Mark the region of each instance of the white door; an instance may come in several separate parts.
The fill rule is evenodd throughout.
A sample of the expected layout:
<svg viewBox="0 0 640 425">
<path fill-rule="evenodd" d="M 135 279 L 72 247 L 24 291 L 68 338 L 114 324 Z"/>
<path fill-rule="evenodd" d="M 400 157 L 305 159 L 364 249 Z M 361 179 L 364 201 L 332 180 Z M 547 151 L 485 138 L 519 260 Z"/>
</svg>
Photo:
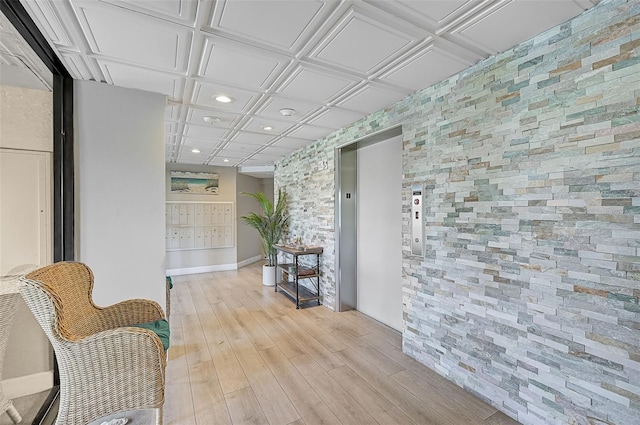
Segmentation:
<svg viewBox="0 0 640 425">
<path fill-rule="evenodd" d="M 357 309 L 367 315 L 401 332 L 402 324 L 402 135 L 357 149 L 357 198 L 356 202 L 357 238 Z"/>
<path fill-rule="evenodd" d="M 51 223 L 51 154 L 46 152 L 0 149 L 0 275 L 8 274 L 16 267 L 28 264 L 43 266 L 49 264 L 52 258 Z"/>
</svg>

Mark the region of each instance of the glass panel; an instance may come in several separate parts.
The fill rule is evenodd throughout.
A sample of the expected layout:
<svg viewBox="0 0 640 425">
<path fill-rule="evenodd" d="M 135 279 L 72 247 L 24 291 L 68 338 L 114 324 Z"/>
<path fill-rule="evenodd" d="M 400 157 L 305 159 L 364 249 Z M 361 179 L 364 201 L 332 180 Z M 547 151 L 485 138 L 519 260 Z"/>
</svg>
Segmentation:
<svg viewBox="0 0 640 425">
<path fill-rule="evenodd" d="M 4 15 L 0 14 L 0 274 L 0 311 L 11 303 L 16 303 L 15 315 L 0 314 L 0 328 L 7 330 L 1 337 L 7 350 L 0 349 L 1 407 L 3 395 L 13 400 L 14 406 L 23 419 L 22 423 L 31 423 L 48 396 L 53 384 L 53 351 L 46 337 L 20 296 L 11 296 L 13 276 L 52 262 L 52 243 L 53 237 L 52 214 L 53 76 Z M 9 417 L 0 410 L 0 424 L 11 423 Z"/>
</svg>

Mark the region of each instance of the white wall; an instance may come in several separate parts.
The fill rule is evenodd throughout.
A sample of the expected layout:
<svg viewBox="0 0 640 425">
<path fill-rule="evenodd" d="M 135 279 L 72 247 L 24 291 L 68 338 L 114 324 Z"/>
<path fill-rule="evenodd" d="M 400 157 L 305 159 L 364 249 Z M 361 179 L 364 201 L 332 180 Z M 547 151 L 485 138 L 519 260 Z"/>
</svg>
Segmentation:
<svg viewBox="0 0 640 425">
<path fill-rule="evenodd" d="M 97 304 L 106 305 L 132 298 L 145 298 L 155 300 L 165 307 L 165 172 L 164 121 L 165 97 L 159 94 L 115 87 L 104 84 L 86 81 L 74 81 L 75 99 L 76 209 L 77 259 L 91 266 L 95 276 L 94 299 Z"/>
</svg>

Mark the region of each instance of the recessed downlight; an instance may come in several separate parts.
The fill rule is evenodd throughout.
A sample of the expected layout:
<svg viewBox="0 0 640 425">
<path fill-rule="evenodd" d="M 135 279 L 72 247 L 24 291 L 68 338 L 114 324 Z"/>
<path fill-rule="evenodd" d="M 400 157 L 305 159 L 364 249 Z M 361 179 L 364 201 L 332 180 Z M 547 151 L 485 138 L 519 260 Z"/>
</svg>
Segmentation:
<svg viewBox="0 0 640 425">
<path fill-rule="evenodd" d="M 211 124 L 221 123 L 221 118 L 216 116 L 207 116 L 203 117 L 203 119 L 206 123 Z"/>
<path fill-rule="evenodd" d="M 263 130 L 268 131 L 272 131 L 273 129 L 273 127 L 271 126 L 263 126 L 263 128 L 262 126 Z"/>
<path fill-rule="evenodd" d="M 226 158 L 222 161 L 226 163 L 230 161 L 228 160 L 230 159 Z"/>
<path fill-rule="evenodd" d="M 215 100 L 221 103 L 229 103 L 233 102 L 234 99 L 228 96 L 224 95 L 217 95 L 215 98 Z"/>
<path fill-rule="evenodd" d="M 196 148 L 195 148 L 190 151 L 193 153 L 200 153 L 200 150 Z"/>
</svg>

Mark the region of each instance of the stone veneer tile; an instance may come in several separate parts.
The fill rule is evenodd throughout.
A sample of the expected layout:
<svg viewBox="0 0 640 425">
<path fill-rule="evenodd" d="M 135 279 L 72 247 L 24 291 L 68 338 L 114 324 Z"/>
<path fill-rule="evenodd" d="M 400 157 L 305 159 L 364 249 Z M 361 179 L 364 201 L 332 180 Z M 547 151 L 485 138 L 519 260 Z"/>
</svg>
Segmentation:
<svg viewBox="0 0 640 425">
<path fill-rule="evenodd" d="M 630 425 L 640 423 L 640 198 L 640 88 L 640 1 L 606 0 L 580 16 L 348 126 L 279 161 L 275 174 L 276 187 L 285 187 L 291 197 L 290 235 L 325 247 L 322 263 L 322 290 L 325 306 L 335 307 L 335 147 L 395 125 L 403 125 L 403 200 L 409 201 L 411 184 L 422 184 L 425 189 L 425 256 L 419 259 L 410 256 L 409 205 L 403 206 L 403 351 L 524 424 L 598 424 Z M 328 160 L 328 170 L 317 169 L 321 160 Z"/>
</svg>

